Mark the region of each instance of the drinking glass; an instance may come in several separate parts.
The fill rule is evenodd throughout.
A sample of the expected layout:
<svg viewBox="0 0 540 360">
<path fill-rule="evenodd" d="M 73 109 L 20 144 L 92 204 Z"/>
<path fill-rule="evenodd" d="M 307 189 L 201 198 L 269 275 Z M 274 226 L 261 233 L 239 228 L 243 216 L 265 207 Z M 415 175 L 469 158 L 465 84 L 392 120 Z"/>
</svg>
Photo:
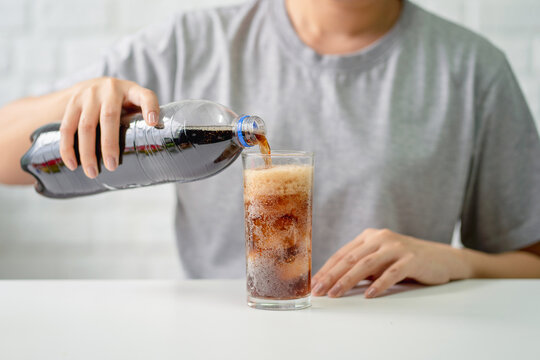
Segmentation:
<svg viewBox="0 0 540 360">
<path fill-rule="evenodd" d="M 285 310 L 303 309 L 310 306 L 311 278 L 312 209 L 313 175 L 314 168 L 313 153 L 292 151 L 272 151 L 271 156 L 253 152 L 242 153 L 244 181 L 244 197 L 247 285 L 247 297 L 248 305 L 256 309 Z"/>
</svg>

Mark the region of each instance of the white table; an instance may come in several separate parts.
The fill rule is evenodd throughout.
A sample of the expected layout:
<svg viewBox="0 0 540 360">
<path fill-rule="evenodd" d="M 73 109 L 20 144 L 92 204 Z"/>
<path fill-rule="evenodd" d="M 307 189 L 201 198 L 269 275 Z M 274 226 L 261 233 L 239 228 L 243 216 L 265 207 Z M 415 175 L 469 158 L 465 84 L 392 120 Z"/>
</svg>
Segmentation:
<svg viewBox="0 0 540 360">
<path fill-rule="evenodd" d="M 0 360 L 29 359 L 130 359 L 251 359 L 438 359 L 540 359 L 540 280 L 468 280 L 435 287 L 420 287 L 416 285 L 400 285 L 396 290 L 401 292 L 381 298 L 368 300 L 358 294 L 338 299 L 314 298 L 311 309 L 285 312 L 265 311 L 247 308 L 243 280 L 163 281 L 84 281 L 0 281 Z"/>
</svg>

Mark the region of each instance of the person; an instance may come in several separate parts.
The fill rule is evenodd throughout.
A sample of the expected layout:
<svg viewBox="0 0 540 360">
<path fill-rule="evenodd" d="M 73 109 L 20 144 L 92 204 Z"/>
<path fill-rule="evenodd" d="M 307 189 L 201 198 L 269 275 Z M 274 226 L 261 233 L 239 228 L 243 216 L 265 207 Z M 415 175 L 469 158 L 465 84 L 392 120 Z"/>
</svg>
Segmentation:
<svg viewBox="0 0 540 360">
<path fill-rule="evenodd" d="M 190 97 L 214 100 L 237 110 L 259 115 L 266 120 L 271 147 L 315 151 L 316 157 L 313 233 L 313 294 L 340 297 L 363 279 L 374 279 L 364 296 L 377 297 L 396 282 L 409 278 L 427 285 L 474 277 L 540 277 L 540 142 L 531 114 L 504 54 L 482 37 L 426 11 L 406 0 L 255 0 L 239 5 L 177 14 L 172 20 L 146 29 L 118 43 L 96 65 L 58 83 L 54 93 L 18 100 L 0 109 L 0 182 L 11 184 L 30 184 L 33 180 L 19 168 L 19 159 L 29 146 L 29 134 L 40 125 L 61 120 L 61 157 L 70 170 L 78 167 L 73 150 L 74 134 L 78 132 L 81 165 L 89 178 L 98 176 L 94 133 L 99 122 L 104 166 L 113 171 L 118 165 L 118 128 L 122 106 L 139 106 L 148 125 L 156 125 L 161 104 Z M 241 165 L 237 162 L 218 176 L 199 182 L 177 185 L 176 225 L 180 259 L 189 278 L 238 277 L 244 275 L 244 260 Z M 453 248 L 449 242 L 459 221 L 463 249 Z"/>
</svg>

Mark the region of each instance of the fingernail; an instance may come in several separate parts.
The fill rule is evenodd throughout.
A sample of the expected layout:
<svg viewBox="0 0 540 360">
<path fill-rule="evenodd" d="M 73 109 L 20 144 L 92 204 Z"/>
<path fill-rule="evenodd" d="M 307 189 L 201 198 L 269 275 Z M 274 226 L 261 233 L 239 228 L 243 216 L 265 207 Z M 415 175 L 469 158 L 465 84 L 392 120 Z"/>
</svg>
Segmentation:
<svg viewBox="0 0 540 360">
<path fill-rule="evenodd" d="M 113 171 L 115 170 L 117 166 L 117 162 L 115 158 L 111 156 L 110 156 L 106 158 L 105 163 L 106 161 L 106 166 L 109 171 Z"/>
<path fill-rule="evenodd" d="M 74 171 L 77 167 L 77 163 L 73 160 L 68 160 L 65 164 L 69 170 Z"/>
<path fill-rule="evenodd" d="M 97 167 L 95 166 L 91 166 L 87 168 L 87 173 L 88 177 L 93 178 L 97 177 L 98 173 L 97 172 Z"/>
<path fill-rule="evenodd" d="M 374 295 L 376 291 L 376 289 L 375 288 L 371 288 L 367 290 L 366 295 L 367 298 L 371 298 L 375 296 Z"/>
<path fill-rule="evenodd" d="M 318 284 L 314 287 L 312 291 L 313 295 L 319 295 L 322 291 L 323 285 L 324 284 L 320 283 Z"/>
<path fill-rule="evenodd" d="M 156 125 L 158 123 L 157 114 L 154 112 L 149 112 L 148 117 L 149 121 L 151 125 Z"/>
<path fill-rule="evenodd" d="M 328 293 L 328 296 L 331 297 L 337 297 L 341 296 L 341 292 L 342 288 L 340 284 L 337 284 L 333 287 L 332 287 Z"/>
</svg>

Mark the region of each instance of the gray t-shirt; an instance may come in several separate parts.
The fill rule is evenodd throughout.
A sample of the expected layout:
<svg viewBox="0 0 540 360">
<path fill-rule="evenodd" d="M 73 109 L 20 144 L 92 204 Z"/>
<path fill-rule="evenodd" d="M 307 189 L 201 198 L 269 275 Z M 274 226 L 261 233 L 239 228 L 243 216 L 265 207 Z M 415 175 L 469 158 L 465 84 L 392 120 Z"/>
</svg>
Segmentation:
<svg viewBox="0 0 540 360">
<path fill-rule="evenodd" d="M 270 145 L 275 149 L 297 149 L 314 151 L 316 155 L 313 230 L 313 268 L 315 272 L 337 250 L 367 228 L 387 228 L 400 233 L 442 243 L 450 243 L 455 225 L 461 220 L 461 235 L 464 246 L 488 252 L 501 252 L 521 248 L 540 240 L 540 142 L 531 114 L 504 54 L 480 36 L 429 13 L 406 0 L 397 24 L 380 40 L 360 52 L 343 56 L 319 55 L 300 40 L 289 20 L 283 0 L 258 0 L 236 6 L 178 14 L 172 21 L 149 28 L 126 39 L 113 48 L 99 64 L 70 81 L 94 76 L 107 75 L 132 80 L 157 92 L 161 104 L 188 98 L 210 99 L 226 105 L 240 113 L 258 114 L 266 121 Z M 219 175 L 202 181 L 177 186 L 178 202 L 176 220 L 179 253 L 187 275 L 194 278 L 215 277 L 241 277 L 245 272 L 241 165 L 239 160 Z"/>
</svg>

